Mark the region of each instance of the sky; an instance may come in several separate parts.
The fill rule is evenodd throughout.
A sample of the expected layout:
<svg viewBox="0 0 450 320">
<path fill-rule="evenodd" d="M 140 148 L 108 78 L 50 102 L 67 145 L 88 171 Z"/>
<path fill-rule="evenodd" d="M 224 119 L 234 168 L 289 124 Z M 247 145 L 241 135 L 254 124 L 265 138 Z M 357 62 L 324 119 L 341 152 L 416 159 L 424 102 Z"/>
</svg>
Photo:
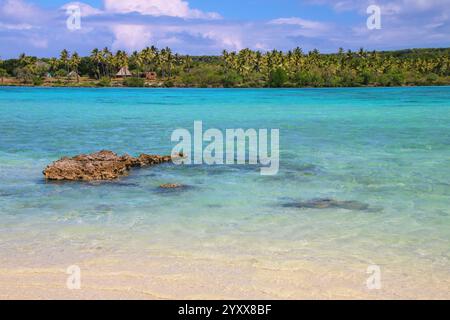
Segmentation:
<svg viewBox="0 0 450 320">
<path fill-rule="evenodd" d="M 275 49 L 286 51 L 300 46 L 306 52 L 316 48 L 321 52 L 335 52 L 340 48 L 356 50 L 362 47 L 368 50 L 389 50 L 424 47 L 450 47 L 450 0 L 230 0 L 88 0 L 77 2 L 58 0 L 0 0 L 0 58 L 15 58 L 21 53 L 43 57 L 57 56 L 63 48 L 87 56 L 93 48 L 108 47 L 112 50 L 125 50 L 129 52 L 153 45 L 160 48 L 168 46 L 176 53 L 195 55 L 218 55 L 225 49 L 231 51 L 247 48 L 264 51 Z M 374 12 L 367 12 L 367 8 L 375 4 L 380 10 L 380 29 L 368 28 L 367 21 Z M 76 16 L 77 12 L 67 8 L 80 8 L 80 23 L 78 28 Z"/>
</svg>

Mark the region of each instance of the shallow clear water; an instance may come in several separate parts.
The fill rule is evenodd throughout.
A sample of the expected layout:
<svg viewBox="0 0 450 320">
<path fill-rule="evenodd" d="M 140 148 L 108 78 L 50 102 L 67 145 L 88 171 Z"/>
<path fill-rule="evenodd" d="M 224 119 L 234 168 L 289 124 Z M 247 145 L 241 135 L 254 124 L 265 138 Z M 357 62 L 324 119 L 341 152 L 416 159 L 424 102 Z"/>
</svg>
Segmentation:
<svg viewBox="0 0 450 320">
<path fill-rule="evenodd" d="M 300 259 L 327 264 L 373 264 L 402 266 L 424 270 L 448 270 L 450 251 L 450 87 L 401 88 L 273 90 L 193 89 L 70 89 L 0 88 L 0 250 L 3 263 L 18 264 L 22 258 L 44 255 L 54 262 L 67 258 L 66 254 L 89 257 L 103 253 L 152 254 L 164 252 L 171 254 L 197 254 L 226 257 L 257 257 L 278 260 Z M 169 138 L 175 128 L 193 129 L 193 120 L 202 120 L 205 128 L 280 128 L 281 165 L 279 175 L 264 177 L 252 166 L 179 166 L 168 165 L 132 171 L 129 177 L 106 183 L 49 183 L 43 180 L 42 171 L 46 165 L 63 156 L 94 152 L 103 149 L 135 155 L 142 153 L 169 154 L 174 145 Z M 315 209 L 288 207 L 284 204 L 329 197 L 340 201 L 357 201 L 368 205 L 368 210 L 348 210 L 344 208 Z M 162 192 L 157 187 L 164 183 L 180 183 L 193 187 L 184 191 Z"/>
</svg>

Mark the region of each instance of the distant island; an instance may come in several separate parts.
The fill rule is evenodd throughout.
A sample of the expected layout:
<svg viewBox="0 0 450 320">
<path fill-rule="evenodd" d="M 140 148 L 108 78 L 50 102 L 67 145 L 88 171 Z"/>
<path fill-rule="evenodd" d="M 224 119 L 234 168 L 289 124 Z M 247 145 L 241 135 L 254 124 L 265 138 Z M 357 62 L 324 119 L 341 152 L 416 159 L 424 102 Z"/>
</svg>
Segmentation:
<svg viewBox="0 0 450 320">
<path fill-rule="evenodd" d="M 22 54 L 16 59 L 0 60 L 0 82 L 4 86 L 93 87 L 211 87 L 215 88 L 314 87 L 400 86 L 450 85 L 450 48 L 432 49 L 413 49 L 397 51 L 367 51 L 361 48 L 358 52 L 341 50 L 332 54 L 321 54 L 317 49 L 306 53 L 300 48 L 285 52 L 275 50 L 267 52 L 254 51 L 247 49 L 236 52 L 223 51 L 222 56 L 193 56 L 174 54 L 170 48 L 159 49 L 153 46 L 131 54 L 120 50 L 113 54 L 107 47 L 102 50 L 94 49 L 88 57 L 82 57 L 75 52 L 71 53 L 67 50 L 63 50 L 58 58 L 38 58 Z"/>
</svg>

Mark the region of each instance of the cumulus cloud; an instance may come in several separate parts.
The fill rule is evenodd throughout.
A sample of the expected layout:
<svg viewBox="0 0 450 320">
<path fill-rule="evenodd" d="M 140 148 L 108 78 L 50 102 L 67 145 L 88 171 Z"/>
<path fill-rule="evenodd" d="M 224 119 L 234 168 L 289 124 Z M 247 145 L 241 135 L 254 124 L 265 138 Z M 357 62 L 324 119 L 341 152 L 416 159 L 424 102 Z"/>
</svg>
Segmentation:
<svg viewBox="0 0 450 320">
<path fill-rule="evenodd" d="M 125 25 L 121 24 L 112 26 L 112 30 L 115 36 L 115 39 L 112 46 L 114 50 L 127 50 L 129 51 L 140 50 L 147 46 L 151 42 L 152 38 L 152 34 L 147 26 L 139 25 Z"/>
<path fill-rule="evenodd" d="M 203 12 L 197 9 L 191 9 L 187 1 L 179 0 L 123 0 L 119 1 L 115 0 L 104 0 L 105 11 L 112 13 L 133 13 L 133 12 L 145 15 L 158 16 L 168 16 L 185 18 L 214 19 L 220 18 L 219 13 Z"/>
<path fill-rule="evenodd" d="M 239 50 L 244 48 L 244 40 L 241 32 L 243 27 L 239 25 L 221 25 L 210 23 L 197 22 L 193 21 L 187 24 L 181 24 L 174 21 L 163 23 L 156 22 L 144 24 L 131 24 L 121 23 L 111 24 L 111 29 L 114 36 L 113 49 L 120 49 L 129 51 L 138 50 L 150 45 L 155 45 L 159 47 L 170 46 L 176 51 L 182 53 L 191 53 L 192 48 L 198 48 L 198 53 L 220 53 L 222 49 L 233 50 Z"/>
<path fill-rule="evenodd" d="M 90 17 L 100 15 L 108 17 L 125 16 L 135 14 L 143 16 L 162 17 L 169 17 L 185 19 L 216 20 L 221 18 L 220 14 L 213 12 L 204 12 L 200 10 L 191 8 L 187 1 L 179 0 L 103 0 L 104 8 L 98 9 L 81 2 L 72 2 L 67 4 L 62 7 L 64 10 L 71 6 L 79 6 L 83 17 Z M 122 49 L 131 51 L 141 49 L 153 42 L 161 42 L 167 45 L 181 42 L 177 37 L 169 33 L 189 32 L 193 31 L 182 27 L 167 24 L 160 26 L 149 23 L 144 24 L 130 21 L 124 23 L 117 19 L 110 20 L 106 24 L 114 36 L 112 46 L 114 50 Z M 201 34 L 204 37 L 221 40 L 224 45 L 240 48 L 239 40 L 235 36 L 218 33 L 210 29 L 209 31 Z M 151 37 L 156 28 L 158 31 L 158 37 Z"/>
<path fill-rule="evenodd" d="M 196 31 L 204 38 L 213 40 L 217 45 L 218 48 L 226 49 L 231 50 L 240 50 L 244 48 L 242 37 L 236 29 L 232 32 L 229 28 L 227 29 L 216 27 L 209 27 L 208 29 Z"/>
</svg>

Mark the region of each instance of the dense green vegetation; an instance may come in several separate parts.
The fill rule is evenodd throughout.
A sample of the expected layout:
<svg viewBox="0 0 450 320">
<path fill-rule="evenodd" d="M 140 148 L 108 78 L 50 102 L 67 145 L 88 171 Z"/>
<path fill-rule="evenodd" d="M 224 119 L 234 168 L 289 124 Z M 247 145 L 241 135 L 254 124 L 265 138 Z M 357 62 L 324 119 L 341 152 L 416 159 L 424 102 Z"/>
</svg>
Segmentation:
<svg viewBox="0 0 450 320">
<path fill-rule="evenodd" d="M 144 87 L 145 85 L 145 81 L 143 78 L 131 77 L 132 78 L 127 78 L 123 80 L 123 85 L 129 87 Z"/>
<path fill-rule="evenodd" d="M 47 82 L 54 86 L 61 85 L 104 86 L 120 85 L 134 87 L 152 86 L 181 87 L 330 87 L 375 86 L 428 85 L 450 85 L 450 48 L 438 49 L 418 49 L 384 52 L 360 50 L 356 52 L 340 50 L 334 54 L 321 54 L 316 50 L 306 53 L 299 48 L 286 52 L 274 50 L 266 53 L 246 49 L 236 52 L 223 51 L 222 56 L 200 56 L 194 57 L 175 54 L 168 48 L 160 50 L 152 46 L 130 55 L 123 51 L 118 51 L 114 54 L 106 48 L 102 50 L 94 49 L 89 57 L 81 57 L 75 52 L 71 54 L 64 49 L 58 58 L 44 58 L 40 59 L 23 54 L 17 59 L 0 61 L 0 77 L 2 84 L 5 78 L 14 77 L 18 84 L 41 85 Z M 128 67 L 133 76 L 119 81 L 111 81 L 122 67 Z M 150 81 L 145 81 L 145 72 L 156 72 L 157 78 Z"/>
</svg>

